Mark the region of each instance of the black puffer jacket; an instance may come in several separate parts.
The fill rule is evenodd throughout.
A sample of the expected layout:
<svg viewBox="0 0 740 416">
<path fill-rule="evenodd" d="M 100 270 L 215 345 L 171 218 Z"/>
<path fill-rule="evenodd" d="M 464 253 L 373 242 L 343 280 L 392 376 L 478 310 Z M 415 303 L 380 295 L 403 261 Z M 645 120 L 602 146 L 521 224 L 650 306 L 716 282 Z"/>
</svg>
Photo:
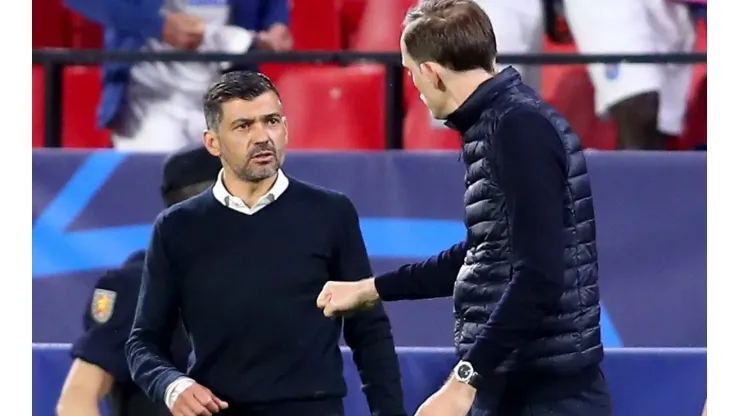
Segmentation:
<svg viewBox="0 0 740 416">
<path fill-rule="evenodd" d="M 565 267 L 563 292 L 557 305 L 550 308 L 532 340 L 511 354 L 495 371 L 530 370 L 564 373 L 598 363 L 603 357 L 599 323 L 600 313 L 597 283 L 598 273 L 594 218 L 591 191 L 584 157 L 579 140 L 566 121 L 549 106 L 530 88 L 522 84 L 519 74 L 510 67 L 482 86 L 465 104 L 463 114 L 458 113 L 450 122 L 463 132 L 463 159 L 466 165 L 465 220 L 468 232 L 467 253 L 454 287 L 455 339 L 459 355 L 463 356 L 472 345 L 502 296 L 512 276 L 511 245 L 511 224 L 507 216 L 503 193 L 498 183 L 497 173 L 489 159 L 493 149 L 493 136 L 498 124 L 510 111 L 525 109 L 545 116 L 557 132 L 565 150 L 564 163 L 566 174 L 565 192 L 562 196 L 563 232 L 566 236 L 563 252 Z"/>
</svg>

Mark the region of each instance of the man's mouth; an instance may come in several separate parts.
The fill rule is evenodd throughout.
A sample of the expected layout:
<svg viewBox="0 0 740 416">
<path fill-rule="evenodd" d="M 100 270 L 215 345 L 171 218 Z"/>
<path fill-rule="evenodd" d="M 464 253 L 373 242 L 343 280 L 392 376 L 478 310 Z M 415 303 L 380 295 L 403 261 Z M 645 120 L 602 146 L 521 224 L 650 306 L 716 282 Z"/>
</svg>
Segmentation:
<svg viewBox="0 0 740 416">
<path fill-rule="evenodd" d="M 267 163 L 271 161 L 275 156 L 273 152 L 269 151 L 261 151 L 253 155 L 251 159 L 258 163 Z"/>
</svg>

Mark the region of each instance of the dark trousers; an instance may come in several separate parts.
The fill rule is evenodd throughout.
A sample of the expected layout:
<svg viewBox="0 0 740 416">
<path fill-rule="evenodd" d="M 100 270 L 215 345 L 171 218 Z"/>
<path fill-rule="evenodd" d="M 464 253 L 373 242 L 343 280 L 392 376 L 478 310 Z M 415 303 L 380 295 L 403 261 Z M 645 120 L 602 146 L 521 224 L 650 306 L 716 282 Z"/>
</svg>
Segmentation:
<svg viewBox="0 0 740 416">
<path fill-rule="evenodd" d="M 343 400 L 339 398 L 333 399 L 309 400 L 300 400 L 259 404 L 232 405 L 227 409 L 218 413 L 217 416 L 344 416 Z"/>
<path fill-rule="evenodd" d="M 529 373 L 517 373 L 506 375 L 479 390 L 470 416 L 613 416 L 611 398 L 606 381 L 600 368 L 595 366 L 574 374 L 564 375 L 548 375 Z"/>
</svg>

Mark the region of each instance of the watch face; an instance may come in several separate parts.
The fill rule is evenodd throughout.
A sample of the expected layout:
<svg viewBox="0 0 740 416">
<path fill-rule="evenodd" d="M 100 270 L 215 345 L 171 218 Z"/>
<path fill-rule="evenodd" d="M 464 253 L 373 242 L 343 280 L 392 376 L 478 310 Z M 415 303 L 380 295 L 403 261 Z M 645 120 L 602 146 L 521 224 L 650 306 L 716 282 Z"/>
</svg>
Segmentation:
<svg viewBox="0 0 740 416">
<path fill-rule="evenodd" d="M 472 375 L 473 370 L 471 366 L 466 364 L 463 364 L 458 367 L 457 375 L 461 380 L 465 380 L 469 379 Z"/>
</svg>

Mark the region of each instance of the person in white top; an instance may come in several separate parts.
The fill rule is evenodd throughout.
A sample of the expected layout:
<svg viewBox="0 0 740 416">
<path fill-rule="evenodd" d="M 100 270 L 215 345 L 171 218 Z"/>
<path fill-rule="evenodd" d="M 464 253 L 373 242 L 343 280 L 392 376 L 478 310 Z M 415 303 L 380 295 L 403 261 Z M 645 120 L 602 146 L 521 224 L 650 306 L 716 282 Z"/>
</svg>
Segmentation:
<svg viewBox="0 0 740 416">
<path fill-rule="evenodd" d="M 475 0 L 486 13 L 491 21 L 496 35 L 496 42 L 498 53 L 503 55 L 512 54 L 533 54 L 542 53 L 545 33 L 544 26 L 543 0 Z M 538 91 L 541 86 L 541 65 L 512 65 L 522 76 L 522 81 Z"/>
<path fill-rule="evenodd" d="M 287 26 L 288 0 L 127 0 L 109 1 L 65 0 L 68 6 L 106 28 L 106 47 L 117 50 L 136 49 L 147 52 L 187 51 L 242 54 L 254 49 L 280 52 L 292 49 L 292 38 Z M 130 68 L 123 64 L 105 66 L 103 80 L 104 86 L 99 115 L 99 124 L 111 129 L 113 146 L 119 150 L 153 152 L 169 152 L 200 141 L 205 127 L 201 105 L 202 94 L 229 65 L 216 62 L 167 62 L 139 61 Z"/>
<path fill-rule="evenodd" d="M 596 113 L 601 116 L 609 116 L 616 122 L 618 131 L 618 145 L 619 149 L 664 150 L 669 136 L 680 136 L 683 130 L 683 123 L 692 80 L 693 65 L 657 64 L 592 64 L 587 67 L 595 89 Z M 684 53 L 693 51 L 696 36 L 695 28 L 687 5 L 665 0 L 564 0 L 567 21 L 579 51 L 585 54 L 637 54 Z"/>
</svg>

